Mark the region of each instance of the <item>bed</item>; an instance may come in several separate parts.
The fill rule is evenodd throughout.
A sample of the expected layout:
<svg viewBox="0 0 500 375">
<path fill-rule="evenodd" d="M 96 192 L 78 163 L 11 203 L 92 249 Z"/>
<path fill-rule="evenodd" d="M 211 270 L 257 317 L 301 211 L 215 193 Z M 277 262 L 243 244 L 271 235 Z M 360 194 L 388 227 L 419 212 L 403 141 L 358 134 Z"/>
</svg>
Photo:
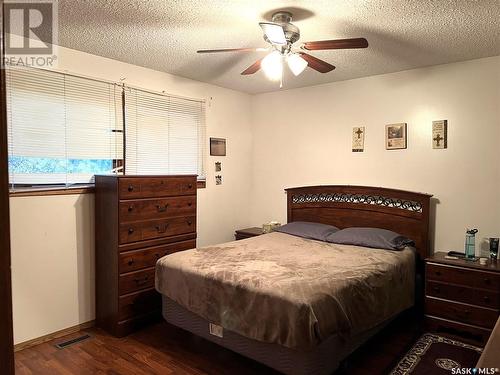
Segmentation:
<svg viewBox="0 0 500 375">
<path fill-rule="evenodd" d="M 314 222 L 333 225 L 339 228 L 360 227 L 374 227 L 391 230 L 414 240 L 415 248 L 393 251 L 335 244 L 298 237 L 283 233 L 272 233 L 244 240 L 172 254 L 159 260 L 156 269 L 156 287 L 163 297 L 163 315 L 168 322 L 180 327 L 287 374 L 329 374 L 337 368 L 341 360 L 381 329 L 398 314 L 413 305 L 415 300 L 415 275 L 419 268 L 420 260 L 428 255 L 429 209 L 430 195 L 383 188 L 347 186 L 314 186 L 287 189 L 287 222 Z"/>
</svg>

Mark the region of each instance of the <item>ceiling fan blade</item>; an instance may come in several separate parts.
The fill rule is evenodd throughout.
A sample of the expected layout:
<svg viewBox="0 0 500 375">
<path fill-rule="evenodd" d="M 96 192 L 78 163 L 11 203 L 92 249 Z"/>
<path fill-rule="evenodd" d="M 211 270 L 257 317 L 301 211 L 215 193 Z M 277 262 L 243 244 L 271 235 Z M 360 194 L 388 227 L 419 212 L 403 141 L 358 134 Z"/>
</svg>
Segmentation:
<svg viewBox="0 0 500 375">
<path fill-rule="evenodd" d="M 368 41 L 364 38 L 353 38 L 349 39 L 340 39 L 332 40 L 318 41 L 308 42 L 304 43 L 302 47 L 307 50 L 318 50 L 341 49 L 366 48 L 368 47 Z"/>
<path fill-rule="evenodd" d="M 287 42 L 283 28 L 280 24 L 265 22 L 258 23 L 259 24 L 267 38 L 272 44 L 281 45 L 286 45 Z"/>
<path fill-rule="evenodd" d="M 248 75 L 253 74 L 258 71 L 261 67 L 261 62 L 263 58 L 261 58 L 254 63 L 242 72 L 241 75 Z"/>
<path fill-rule="evenodd" d="M 303 52 L 299 52 L 299 53 L 303 59 L 307 61 L 309 67 L 319 72 L 323 73 L 327 73 L 335 69 L 335 66 L 332 65 L 324 61 L 313 56 Z"/>
<path fill-rule="evenodd" d="M 205 53 L 209 53 L 228 52 L 259 52 L 266 51 L 269 49 L 267 48 L 228 48 L 224 49 L 215 49 L 199 50 L 196 52 L 201 54 Z"/>
</svg>

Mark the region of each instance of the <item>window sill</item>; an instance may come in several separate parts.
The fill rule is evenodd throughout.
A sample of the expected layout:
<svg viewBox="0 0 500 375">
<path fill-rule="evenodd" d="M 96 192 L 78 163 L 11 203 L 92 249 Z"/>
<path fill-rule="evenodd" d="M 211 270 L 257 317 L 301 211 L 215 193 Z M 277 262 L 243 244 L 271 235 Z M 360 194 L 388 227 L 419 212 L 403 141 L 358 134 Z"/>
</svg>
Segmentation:
<svg viewBox="0 0 500 375">
<path fill-rule="evenodd" d="M 9 196 L 14 197 L 44 196 L 61 195 L 69 195 L 86 194 L 90 194 L 95 192 L 95 187 L 92 185 L 83 187 L 67 188 L 60 187 L 50 188 L 32 188 L 18 189 L 9 192 Z"/>
<path fill-rule="evenodd" d="M 18 197 L 41 196 L 64 195 L 93 194 L 95 191 L 95 187 L 92 185 L 83 187 L 67 188 L 58 187 L 52 188 L 31 188 L 19 189 L 9 192 L 9 197 Z M 206 188 L 206 180 L 197 180 L 197 188 L 199 189 Z"/>
</svg>

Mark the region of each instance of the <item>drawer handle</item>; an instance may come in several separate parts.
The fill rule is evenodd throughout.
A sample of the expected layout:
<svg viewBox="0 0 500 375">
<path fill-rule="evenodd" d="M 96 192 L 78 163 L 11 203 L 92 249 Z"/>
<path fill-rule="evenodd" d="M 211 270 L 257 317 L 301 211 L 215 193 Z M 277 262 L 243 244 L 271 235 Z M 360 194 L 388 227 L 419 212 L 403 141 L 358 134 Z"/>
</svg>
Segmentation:
<svg viewBox="0 0 500 375">
<path fill-rule="evenodd" d="M 147 275 L 145 278 L 141 279 L 134 279 L 134 281 L 138 286 L 143 285 L 147 283 L 149 278 Z"/>
<path fill-rule="evenodd" d="M 158 212 L 165 212 L 168 206 L 168 204 L 164 205 L 157 205 L 157 208 Z"/>
<path fill-rule="evenodd" d="M 484 279 L 485 284 L 491 285 L 489 284 L 491 284 L 491 280 L 489 278 L 485 278 L 487 279 Z"/>
<path fill-rule="evenodd" d="M 128 262 L 128 265 L 131 266 L 134 264 L 134 260 L 132 259 L 131 258 Z"/>
<path fill-rule="evenodd" d="M 160 233 L 165 233 L 169 225 L 168 223 L 166 224 L 164 224 L 163 227 L 161 225 L 157 225 L 156 228 L 159 234 Z"/>
<path fill-rule="evenodd" d="M 488 296 L 484 296 L 484 299 L 483 297 L 484 302 L 489 303 L 490 302 L 490 298 Z"/>
<path fill-rule="evenodd" d="M 188 205 L 190 208 L 192 206 L 192 202 L 189 202 Z"/>
<path fill-rule="evenodd" d="M 187 223 L 189 226 L 192 225 L 192 221 L 188 220 Z"/>
<path fill-rule="evenodd" d="M 190 189 L 194 186 L 191 184 L 189 184 L 188 187 Z"/>
<path fill-rule="evenodd" d="M 135 189 L 134 188 L 133 185 L 129 185 L 128 187 L 128 191 L 131 192 Z"/>
<path fill-rule="evenodd" d="M 133 210 L 134 206 L 130 205 L 128 208 L 128 212 L 134 211 Z"/>
<path fill-rule="evenodd" d="M 129 228 L 128 230 L 128 234 L 133 234 L 134 233 L 134 229 L 133 228 Z"/>
<path fill-rule="evenodd" d="M 433 286 L 433 291 L 437 293 L 439 293 L 440 292 L 440 288 L 436 286 L 434 288 Z"/>
</svg>

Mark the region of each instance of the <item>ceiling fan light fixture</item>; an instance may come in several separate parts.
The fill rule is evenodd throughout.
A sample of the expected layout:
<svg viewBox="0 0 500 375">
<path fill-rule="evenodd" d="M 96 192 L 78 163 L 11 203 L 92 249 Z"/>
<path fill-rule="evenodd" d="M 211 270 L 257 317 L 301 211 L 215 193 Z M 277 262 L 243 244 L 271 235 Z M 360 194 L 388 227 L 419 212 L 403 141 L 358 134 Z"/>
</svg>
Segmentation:
<svg viewBox="0 0 500 375">
<path fill-rule="evenodd" d="M 278 45 L 286 45 L 287 43 L 286 37 L 282 26 L 278 24 L 272 23 L 261 22 L 259 24 L 268 40 L 273 44 Z"/>
<path fill-rule="evenodd" d="M 297 76 L 301 74 L 305 69 L 308 65 L 307 61 L 303 59 L 299 54 L 293 53 L 294 54 L 289 54 L 287 57 L 287 62 L 290 69 L 295 76 Z"/>
<path fill-rule="evenodd" d="M 283 60 L 282 56 L 280 52 L 275 50 L 263 58 L 261 62 L 261 66 L 267 78 L 274 81 L 278 81 L 282 78 L 283 68 Z"/>
</svg>

